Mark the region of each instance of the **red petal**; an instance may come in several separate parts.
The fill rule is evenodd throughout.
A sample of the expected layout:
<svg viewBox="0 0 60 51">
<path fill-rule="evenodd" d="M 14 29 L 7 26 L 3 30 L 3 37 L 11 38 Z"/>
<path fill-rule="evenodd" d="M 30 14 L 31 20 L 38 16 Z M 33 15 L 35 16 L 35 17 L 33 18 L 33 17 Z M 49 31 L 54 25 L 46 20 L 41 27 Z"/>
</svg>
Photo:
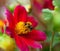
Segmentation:
<svg viewBox="0 0 60 51">
<path fill-rule="evenodd" d="M 35 18 L 31 16 L 29 18 L 28 16 L 28 21 L 31 22 L 33 27 L 36 27 L 38 23 L 37 20 L 33 19 Z"/>
<path fill-rule="evenodd" d="M 25 42 L 27 45 L 32 47 L 33 48 L 42 48 L 42 45 L 39 43 L 33 40 L 29 39 L 27 39 L 25 37 Z"/>
<path fill-rule="evenodd" d="M 14 19 L 12 13 L 8 10 L 6 8 L 6 15 L 9 23 L 9 27 L 12 28 L 13 26 L 14 24 L 15 26 Z"/>
<path fill-rule="evenodd" d="M 29 51 L 29 49 L 25 43 L 23 38 L 15 34 L 14 35 L 14 36 L 16 43 L 18 47 L 21 51 Z"/>
<path fill-rule="evenodd" d="M 29 34 L 25 35 L 25 37 L 30 39 L 38 41 L 42 41 L 46 40 L 46 34 L 44 32 L 37 30 L 32 30 Z"/>
<path fill-rule="evenodd" d="M 16 20 L 21 21 L 26 21 L 27 15 L 27 13 L 24 7 L 19 5 L 15 8 L 14 13 L 14 18 L 16 22 Z"/>
</svg>

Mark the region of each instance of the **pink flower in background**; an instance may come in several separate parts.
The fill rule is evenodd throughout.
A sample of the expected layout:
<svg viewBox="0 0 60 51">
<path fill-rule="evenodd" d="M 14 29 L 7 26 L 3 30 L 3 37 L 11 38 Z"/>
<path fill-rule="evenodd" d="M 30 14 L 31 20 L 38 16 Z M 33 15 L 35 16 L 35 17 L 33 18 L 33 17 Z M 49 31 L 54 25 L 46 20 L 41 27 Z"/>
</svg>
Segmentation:
<svg viewBox="0 0 60 51">
<path fill-rule="evenodd" d="M 53 3 L 52 5 L 52 0 L 31 0 L 32 10 L 32 14 L 33 12 L 34 16 L 38 17 L 41 17 L 42 9 L 46 9 L 47 8 L 53 10 L 54 8 Z M 41 18 L 39 18 L 39 19 L 40 19 Z"/>
<path fill-rule="evenodd" d="M 52 10 L 54 9 L 54 7 L 52 3 L 53 0 L 44 0 L 44 5 L 43 6 L 44 8 L 48 8 Z"/>
<path fill-rule="evenodd" d="M 37 25 L 38 24 L 36 20 L 32 17 L 27 15 L 27 13 L 24 7 L 19 5 L 17 6 L 16 7 L 13 14 L 8 10 L 6 10 L 7 20 L 8 18 L 9 26 L 8 27 L 12 34 L 11 34 L 15 40 L 17 45 L 21 51 L 29 51 L 28 45 L 29 46 L 31 46 L 33 48 L 42 48 L 42 45 L 37 42 L 38 41 L 42 41 L 46 40 L 46 34 L 43 32 L 39 30 L 36 30 L 35 28 Z"/>
<path fill-rule="evenodd" d="M 53 0 L 33 0 L 31 1 L 33 10 L 34 8 L 39 10 L 40 11 L 44 8 L 54 9 L 54 7 L 52 3 Z"/>
</svg>

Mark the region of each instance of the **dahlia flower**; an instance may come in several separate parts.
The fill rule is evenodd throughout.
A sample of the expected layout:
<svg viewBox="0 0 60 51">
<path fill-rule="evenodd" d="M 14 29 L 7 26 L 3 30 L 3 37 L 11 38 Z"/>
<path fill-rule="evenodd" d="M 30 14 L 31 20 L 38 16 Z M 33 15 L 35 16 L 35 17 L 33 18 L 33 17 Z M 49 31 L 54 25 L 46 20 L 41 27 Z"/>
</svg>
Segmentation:
<svg viewBox="0 0 60 51">
<path fill-rule="evenodd" d="M 28 45 L 29 46 L 31 46 L 33 48 L 42 48 L 42 45 L 37 42 L 38 41 L 42 41 L 46 40 L 46 34 L 43 32 L 39 30 L 36 30 L 35 27 L 36 27 L 38 23 L 37 22 L 32 16 L 28 16 L 27 12 L 23 6 L 17 5 L 19 6 L 16 6 L 15 10 L 14 8 L 14 13 L 13 14 L 8 10 L 6 8 L 6 13 L 9 24 L 8 28 L 11 32 L 12 37 L 14 38 L 16 43 L 18 47 L 21 51 L 29 51 Z"/>
</svg>

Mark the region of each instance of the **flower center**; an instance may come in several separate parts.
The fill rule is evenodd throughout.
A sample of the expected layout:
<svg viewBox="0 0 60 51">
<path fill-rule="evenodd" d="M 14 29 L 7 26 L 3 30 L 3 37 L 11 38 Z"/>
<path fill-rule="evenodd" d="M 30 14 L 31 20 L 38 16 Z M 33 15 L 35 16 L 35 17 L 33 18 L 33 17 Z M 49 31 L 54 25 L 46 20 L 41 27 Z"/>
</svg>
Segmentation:
<svg viewBox="0 0 60 51">
<path fill-rule="evenodd" d="M 15 31 L 17 34 L 26 34 L 32 30 L 32 23 L 30 22 L 20 22 L 16 24 Z"/>
</svg>

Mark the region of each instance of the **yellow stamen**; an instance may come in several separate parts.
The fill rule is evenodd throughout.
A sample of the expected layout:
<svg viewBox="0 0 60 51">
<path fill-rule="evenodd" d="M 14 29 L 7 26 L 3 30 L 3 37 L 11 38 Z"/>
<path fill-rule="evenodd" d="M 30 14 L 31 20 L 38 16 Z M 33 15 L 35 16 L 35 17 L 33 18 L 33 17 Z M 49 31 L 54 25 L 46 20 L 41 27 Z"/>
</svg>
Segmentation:
<svg viewBox="0 0 60 51">
<path fill-rule="evenodd" d="M 26 34 L 31 31 L 30 28 L 27 27 L 33 25 L 29 22 L 24 23 L 26 22 L 20 22 L 16 24 L 15 31 L 17 34 Z"/>
</svg>

